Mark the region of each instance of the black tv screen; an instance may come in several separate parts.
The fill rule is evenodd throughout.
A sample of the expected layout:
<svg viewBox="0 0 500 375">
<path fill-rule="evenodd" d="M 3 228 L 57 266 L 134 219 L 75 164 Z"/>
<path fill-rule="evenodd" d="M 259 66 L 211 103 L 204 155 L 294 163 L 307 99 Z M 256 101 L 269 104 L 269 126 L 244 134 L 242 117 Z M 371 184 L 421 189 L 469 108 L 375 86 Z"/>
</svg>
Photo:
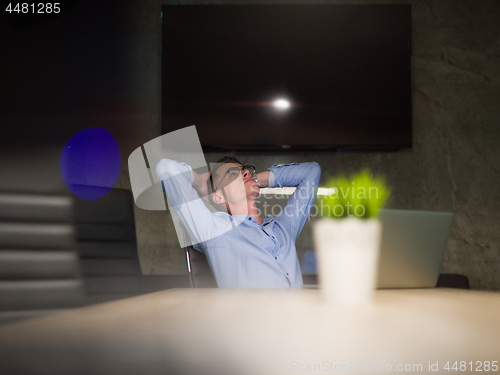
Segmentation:
<svg viewBox="0 0 500 375">
<path fill-rule="evenodd" d="M 204 150 L 221 149 L 249 150 L 298 149 L 389 149 L 412 148 L 411 111 L 411 5 L 288 4 L 283 5 L 162 5 L 162 132 L 166 133 L 195 124 Z"/>
</svg>

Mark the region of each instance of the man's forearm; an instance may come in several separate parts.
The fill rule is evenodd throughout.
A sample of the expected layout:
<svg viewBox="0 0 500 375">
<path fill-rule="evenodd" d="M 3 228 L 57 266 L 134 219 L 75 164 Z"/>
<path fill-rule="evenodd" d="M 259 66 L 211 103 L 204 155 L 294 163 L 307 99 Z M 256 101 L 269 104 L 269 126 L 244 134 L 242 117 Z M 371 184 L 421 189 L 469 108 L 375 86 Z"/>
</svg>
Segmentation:
<svg viewBox="0 0 500 375">
<path fill-rule="evenodd" d="M 263 172 L 257 173 L 257 179 L 258 185 L 260 188 L 264 188 L 268 187 L 268 180 L 270 171 L 268 170 Z"/>
<path fill-rule="evenodd" d="M 198 187 L 201 186 L 201 175 L 197 173 L 193 170 L 192 173 L 193 176 L 192 187 L 198 190 Z"/>
<path fill-rule="evenodd" d="M 320 178 L 321 174 L 321 169 L 318 163 L 314 162 L 304 162 L 302 163 L 295 163 L 278 165 L 274 165 L 269 169 L 274 175 L 274 187 L 296 187 L 300 184 L 307 184 L 307 180 L 312 182 Z"/>
</svg>

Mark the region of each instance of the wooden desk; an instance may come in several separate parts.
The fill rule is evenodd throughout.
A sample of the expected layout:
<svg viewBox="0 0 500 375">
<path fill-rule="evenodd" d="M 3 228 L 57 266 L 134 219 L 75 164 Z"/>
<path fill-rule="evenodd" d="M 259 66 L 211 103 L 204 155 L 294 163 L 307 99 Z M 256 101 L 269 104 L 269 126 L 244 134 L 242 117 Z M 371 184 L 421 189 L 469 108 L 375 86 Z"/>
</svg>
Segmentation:
<svg viewBox="0 0 500 375">
<path fill-rule="evenodd" d="M 172 289 L 165 291 L 83 308 L 37 319 L 0 326 L 0 374 L 121 374 L 232 374 L 266 375 L 305 373 L 309 374 L 362 373 L 389 371 L 412 373 L 429 373 L 429 364 L 438 364 L 439 373 L 476 373 L 477 361 L 482 361 L 485 374 L 484 361 L 500 361 L 500 293 L 450 289 L 378 290 L 374 303 L 366 306 L 336 307 L 323 304 L 318 290 L 233 290 L 211 289 Z M 447 361 L 467 362 L 467 371 L 444 370 Z M 411 365 L 411 371 L 396 371 L 398 365 L 406 366 Z M 486 373 L 500 373 L 491 369 Z"/>
</svg>

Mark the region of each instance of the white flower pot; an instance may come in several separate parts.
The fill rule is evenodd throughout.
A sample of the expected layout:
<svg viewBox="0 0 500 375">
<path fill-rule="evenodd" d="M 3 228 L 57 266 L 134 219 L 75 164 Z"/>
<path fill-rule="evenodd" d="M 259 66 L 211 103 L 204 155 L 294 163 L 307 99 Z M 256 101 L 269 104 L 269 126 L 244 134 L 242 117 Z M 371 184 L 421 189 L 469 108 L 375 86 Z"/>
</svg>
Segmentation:
<svg viewBox="0 0 500 375">
<path fill-rule="evenodd" d="M 327 303 L 338 304 L 352 304 L 365 303 L 372 300 L 377 281 L 377 272 L 381 231 L 381 222 L 377 219 L 361 219 L 352 217 L 343 219 L 336 219 L 324 218 L 317 221 L 313 227 L 313 235 L 316 251 L 320 287 Z"/>
</svg>

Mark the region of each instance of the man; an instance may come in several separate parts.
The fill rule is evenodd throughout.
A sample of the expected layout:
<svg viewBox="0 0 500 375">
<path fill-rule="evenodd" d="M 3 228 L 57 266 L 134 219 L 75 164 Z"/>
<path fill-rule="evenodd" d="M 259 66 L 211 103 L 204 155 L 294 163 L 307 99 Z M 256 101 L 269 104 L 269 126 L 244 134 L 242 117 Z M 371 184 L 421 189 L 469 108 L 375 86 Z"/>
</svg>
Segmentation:
<svg viewBox="0 0 500 375">
<path fill-rule="evenodd" d="M 258 288 L 275 287 L 282 288 L 299 288 L 303 283 L 295 246 L 295 242 L 309 216 L 311 208 L 314 203 L 321 174 L 321 169 L 317 163 L 296 163 L 281 165 L 275 164 L 266 171 L 257 174 L 253 166 L 243 166 L 236 158 L 224 157 L 218 161 L 211 172 L 199 174 L 193 171 L 189 165 L 164 158 L 156 165 L 156 173 L 163 186 L 170 203 L 186 229 L 195 249 L 205 254 L 219 287 L 236 288 Z M 260 187 L 297 187 L 281 212 L 277 216 L 267 215 L 263 220 L 256 205 Z M 220 211 L 212 213 L 199 198 L 196 190 L 206 200 L 209 195 L 211 203 Z"/>
</svg>

